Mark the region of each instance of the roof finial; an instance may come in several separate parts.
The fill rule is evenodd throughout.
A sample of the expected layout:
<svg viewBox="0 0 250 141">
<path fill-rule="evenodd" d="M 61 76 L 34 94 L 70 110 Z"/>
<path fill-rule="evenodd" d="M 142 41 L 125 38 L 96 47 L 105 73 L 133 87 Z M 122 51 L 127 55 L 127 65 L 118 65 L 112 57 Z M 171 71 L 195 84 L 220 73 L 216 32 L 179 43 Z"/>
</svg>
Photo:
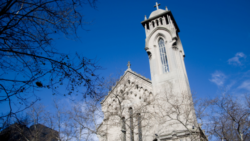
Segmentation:
<svg viewBox="0 0 250 141">
<path fill-rule="evenodd" d="M 166 5 L 165 8 L 167 12 L 168 10 L 167 6 Z"/>
<path fill-rule="evenodd" d="M 128 67 L 128 69 L 130 69 L 131 65 L 129 60 L 127 65 Z"/>
<path fill-rule="evenodd" d="M 154 7 L 158 8 L 157 9 L 158 11 L 159 7 L 157 6 L 160 6 L 160 2 L 159 5 L 156 1 L 156 5 Z"/>
</svg>

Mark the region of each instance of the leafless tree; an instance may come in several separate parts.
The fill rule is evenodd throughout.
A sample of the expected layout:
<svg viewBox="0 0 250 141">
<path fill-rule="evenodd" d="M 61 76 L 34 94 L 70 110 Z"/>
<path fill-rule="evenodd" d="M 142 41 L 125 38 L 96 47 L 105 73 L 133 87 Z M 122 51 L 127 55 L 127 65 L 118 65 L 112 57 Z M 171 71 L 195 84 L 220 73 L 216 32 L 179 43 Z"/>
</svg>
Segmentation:
<svg viewBox="0 0 250 141">
<path fill-rule="evenodd" d="M 146 128 L 150 128 L 150 124 L 148 124 L 154 113 L 147 112 L 151 106 L 153 99 L 152 92 L 146 87 L 138 76 L 130 77 L 130 75 L 123 75 L 120 79 L 112 77 L 108 78 L 105 82 L 105 87 L 109 90 L 108 93 L 102 102 L 102 110 L 104 115 L 104 119 L 102 124 L 97 128 L 97 132 L 100 137 L 101 135 L 104 140 L 109 136 L 112 136 L 108 128 L 112 128 L 117 135 L 115 140 L 125 140 L 126 137 L 128 141 L 132 138 L 136 139 L 141 138 L 145 138 L 146 133 L 141 131 Z"/>
<path fill-rule="evenodd" d="M 20 117 L 16 118 L 15 123 L 10 125 L 10 126 L 3 130 L 4 132 L 9 131 L 12 136 L 15 136 L 14 140 L 38 141 L 46 140 L 50 141 L 54 140 L 61 141 L 81 140 L 86 141 L 91 141 L 92 137 L 90 137 L 96 134 L 92 132 L 97 128 L 93 128 L 93 122 L 92 118 L 85 114 L 89 114 L 94 115 L 95 113 L 92 114 L 88 109 L 82 111 L 83 106 L 79 103 L 72 106 L 68 105 L 67 107 L 63 106 L 61 102 L 54 101 L 54 108 L 55 106 L 54 112 L 46 112 L 44 105 L 38 105 L 36 104 L 30 108 L 30 109 L 27 113 L 27 120 L 23 120 Z M 76 107 L 80 107 L 79 111 Z M 2 137 L 0 133 L 0 141 Z M 88 117 L 89 119 L 84 118 Z M 72 104 L 74 103 L 69 103 Z M 7 135 L 2 135 L 5 136 Z"/>
<path fill-rule="evenodd" d="M 44 88 L 51 90 L 53 95 L 58 93 L 57 89 L 61 86 L 67 87 L 67 91 L 61 95 L 67 96 L 78 93 L 82 95 L 85 99 L 88 95 L 93 96 L 96 94 L 94 90 L 96 86 L 95 83 L 99 78 L 95 71 L 100 68 L 95 61 L 77 54 L 75 54 L 73 58 L 68 54 L 60 53 L 52 44 L 56 35 L 62 34 L 71 39 L 77 38 L 77 28 L 83 26 L 84 21 L 83 14 L 81 10 L 82 6 L 87 4 L 94 8 L 95 6 L 96 0 L 4 0 L 0 2 L 0 101 L 1 105 L 8 104 L 9 112 L 1 114 L 0 119 L 3 126 L 14 116 L 18 113 L 32 106 L 40 98 L 36 94 L 37 90 Z M 77 91 L 79 86 L 82 91 Z"/>
<path fill-rule="evenodd" d="M 119 140 L 124 140 L 124 138 L 130 139 L 131 135 L 128 131 L 132 131 L 135 136 L 137 137 L 139 133 L 138 126 L 138 113 L 142 114 L 141 115 L 141 128 L 143 131 L 143 140 L 152 135 L 146 134 L 147 130 L 152 130 L 155 125 L 158 124 L 155 138 L 159 138 L 156 136 L 165 134 L 169 129 L 171 136 L 173 129 L 178 135 L 180 130 L 180 135 L 179 139 L 188 139 L 192 141 L 200 140 L 204 141 L 208 140 L 208 139 L 205 133 L 202 129 L 202 120 L 196 120 L 196 115 L 194 105 L 201 104 L 198 106 L 200 111 L 197 111 L 197 117 L 203 119 L 202 115 L 208 111 L 205 111 L 209 105 L 204 103 L 196 103 L 196 97 L 193 102 L 193 99 L 191 93 L 187 91 L 187 92 L 178 93 L 174 92 L 171 83 L 165 84 L 167 86 L 165 90 L 155 94 L 150 93 L 145 91 L 141 94 L 140 92 L 142 84 L 138 78 L 132 80 L 129 77 L 127 78 L 116 79 L 112 78 L 104 84 L 109 87 L 107 88 L 111 88 L 109 94 L 104 99 L 102 103 L 102 107 L 104 112 L 104 120 L 102 124 L 98 130 L 98 134 L 104 138 L 113 135 L 107 135 L 108 131 L 107 127 L 111 127 L 116 129 L 115 134 L 119 133 L 120 135 Z M 130 105 L 125 102 L 129 101 L 138 100 L 133 102 L 133 116 L 124 116 L 124 113 L 129 113 L 129 109 Z M 133 124 L 130 125 L 131 117 L 134 119 Z M 115 80 L 116 84 L 111 80 Z M 108 86 L 107 82 L 111 83 Z"/>
<path fill-rule="evenodd" d="M 40 105 L 35 105 L 37 106 L 32 106 L 25 117 L 26 118 L 21 117 L 15 118 L 14 123 L 9 126 L 2 131 L 0 136 L 0 140 L 7 140 L 12 141 L 16 140 L 25 141 L 40 141 L 44 140 L 51 141 L 58 140 L 59 136 L 58 132 L 47 126 L 50 125 L 46 123 L 50 120 L 48 120 L 48 114 L 49 113 L 45 112 L 44 106 Z"/>
<path fill-rule="evenodd" d="M 100 122 L 103 118 L 99 104 L 100 103 L 96 103 L 95 99 L 91 99 L 90 101 L 87 101 L 83 103 L 77 103 L 73 104 L 72 108 L 69 112 L 68 110 L 69 118 L 74 125 L 75 135 L 74 137 L 76 140 L 91 141 L 96 139 L 96 134 L 97 134 L 96 130 Z"/>
<path fill-rule="evenodd" d="M 158 131 L 159 134 L 163 133 L 161 132 L 166 132 L 166 129 L 170 129 L 175 130 L 176 134 L 181 133 L 181 137 L 177 137 L 180 138 L 187 138 L 191 140 L 191 141 L 202 140 L 204 141 L 208 139 L 207 138 L 204 133 L 205 132 L 201 130 L 201 125 L 197 123 L 196 116 L 194 105 L 193 98 L 190 92 L 188 91 L 178 93 L 173 91 L 173 87 L 171 82 L 168 82 L 165 84 L 166 88 L 164 91 L 160 92 L 155 95 L 154 105 L 156 110 L 155 118 L 159 118 L 158 119 L 160 125 Z"/>
<path fill-rule="evenodd" d="M 210 105 L 207 110 L 208 113 L 206 118 L 205 118 L 207 121 L 205 125 L 207 127 L 207 131 L 211 137 L 217 138 L 218 140 L 231 141 L 246 141 L 250 139 L 249 135 L 250 133 L 250 109 L 249 105 L 250 97 L 247 95 L 241 96 L 243 95 L 232 95 L 224 93 L 222 96 L 214 98 L 210 100 L 204 101 Z"/>
<path fill-rule="evenodd" d="M 190 92 L 186 92 L 178 93 L 172 91 L 172 87 L 171 83 L 169 83 L 166 91 L 155 94 L 153 99 L 151 98 L 150 104 L 145 107 L 139 107 L 141 108 L 145 108 L 145 113 L 147 113 L 144 120 L 150 119 L 151 120 L 157 119 L 159 126 L 157 133 L 165 132 L 165 129 L 172 128 L 178 130 L 178 128 L 182 127 L 181 130 L 186 130 L 184 138 L 188 138 L 193 141 L 200 140 L 206 141 L 210 138 L 226 141 L 246 141 L 250 139 L 249 134 L 250 130 L 250 95 L 238 96 L 234 96 L 226 94 L 222 95 L 222 96 L 210 99 L 198 99 L 192 96 Z M 110 115 L 114 114 L 121 118 L 122 114 L 119 115 L 119 107 L 121 99 L 125 99 L 121 93 L 109 93 L 113 95 L 113 99 L 117 99 L 118 107 L 116 106 L 114 111 L 108 110 Z M 134 91 L 133 88 L 128 91 Z M 167 126 L 163 126 L 168 122 Z M 150 124 L 145 125 L 150 127 Z M 154 117 L 150 117 L 151 114 Z M 118 120 L 120 122 L 122 121 Z"/>
<path fill-rule="evenodd" d="M 52 121 L 49 127 L 59 132 L 58 140 L 63 141 L 69 141 L 75 138 L 76 131 L 75 130 L 74 124 L 71 119 L 69 113 L 70 109 L 71 111 L 71 106 L 69 105 L 65 105 L 61 102 L 59 100 L 59 102 L 54 99 L 54 102 L 55 112 L 53 113 L 49 116 L 47 117 L 51 117 L 51 121 Z"/>
<path fill-rule="evenodd" d="M 140 129 L 143 130 L 142 137 L 144 141 L 148 136 L 152 136 L 150 131 L 148 135 L 147 132 L 148 130 L 152 131 L 153 127 L 155 127 L 155 124 L 159 124 L 156 133 L 159 135 L 166 132 L 166 129 L 174 130 L 176 131 L 181 130 L 185 130 L 185 136 L 182 132 L 182 138 L 188 138 L 193 141 L 200 140 L 207 140 L 207 137 L 201 129 L 201 125 L 197 124 L 194 106 L 191 93 L 186 92 L 177 94 L 172 91 L 172 88 L 167 88 L 167 90 L 160 93 L 154 94 L 148 89 L 142 87 L 142 82 L 137 78 L 132 79 L 124 76 L 120 79 L 113 79 L 115 78 L 108 79 L 105 84 L 110 89 L 108 96 L 106 96 L 102 102 L 102 107 L 104 114 L 104 120 L 102 124 L 98 129 L 98 135 L 104 139 L 111 136 L 108 131 L 111 127 L 115 129 L 114 134 L 121 134 L 116 140 L 124 140 L 126 137 L 128 141 L 133 133 L 135 138 L 141 134 L 139 130 Z M 133 104 L 133 114 L 128 116 L 123 113 L 129 113 L 129 107 Z M 140 121 L 138 118 L 138 113 L 140 113 Z M 133 119 L 133 124 L 130 123 L 131 119 Z M 129 103 L 128 101 L 132 101 L 134 103 Z M 167 86 L 171 87 L 171 83 Z M 165 126 L 167 122 L 169 124 Z M 141 126 L 139 129 L 137 126 Z M 115 84 L 113 80 L 115 80 Z"/>
</svg>

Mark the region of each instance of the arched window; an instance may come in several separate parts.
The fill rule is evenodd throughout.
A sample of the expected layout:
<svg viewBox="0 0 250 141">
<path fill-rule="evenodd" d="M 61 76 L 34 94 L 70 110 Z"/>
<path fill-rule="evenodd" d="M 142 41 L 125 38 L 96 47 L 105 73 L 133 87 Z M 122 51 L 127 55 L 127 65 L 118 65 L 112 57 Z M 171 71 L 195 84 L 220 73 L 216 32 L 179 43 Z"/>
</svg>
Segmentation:
<svg viewBox="0 0 250 141">
<path fill-rule="evenodd" d="M 158 43 L 159 45 L 160 54 L 162 65 L 163 73 L 169 72 L 168 62 L 167 57 L 165 46 L 164 41 L 162 38 L 160 38 Z"/>
</svg>

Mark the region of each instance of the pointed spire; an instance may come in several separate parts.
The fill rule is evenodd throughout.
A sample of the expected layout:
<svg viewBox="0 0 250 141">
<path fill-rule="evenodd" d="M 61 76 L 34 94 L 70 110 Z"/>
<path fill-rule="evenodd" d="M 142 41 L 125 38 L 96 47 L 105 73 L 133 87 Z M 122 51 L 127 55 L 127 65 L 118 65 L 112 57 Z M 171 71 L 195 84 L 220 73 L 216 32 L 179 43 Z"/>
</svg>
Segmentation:
<svg viewBox="0 0 250 141">
<path fill-rule="evenodd" d="M 147 16 L 145 14 L 144 20 L 147 20 Z"/>
<path fill-rule="evenodd" d="M 167 5 L 166 7 L 165 5 L 165 10 L 168 11 Z"/>
</svg>

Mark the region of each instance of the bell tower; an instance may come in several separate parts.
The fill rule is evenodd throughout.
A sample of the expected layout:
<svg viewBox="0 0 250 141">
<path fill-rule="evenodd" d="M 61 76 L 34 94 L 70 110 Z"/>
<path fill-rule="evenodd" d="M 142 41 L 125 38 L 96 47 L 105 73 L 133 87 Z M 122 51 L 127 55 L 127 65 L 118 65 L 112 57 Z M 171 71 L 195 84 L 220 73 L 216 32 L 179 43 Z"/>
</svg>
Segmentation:
<svg viewBox="0 0 250 141">
<path fill-rule="evenodd" d="M 156 3 L 156 10 L 151 13 L 147 20 L 147 16 L 141 23 L 145 29 L 146 38 L 145 49 L 148 55 L 149 59 L 151 76 L 153 86 L 154 94 L 159 93 L 166 89 L 166 84 L 171 84 L 172 90 L 175 93 L 186 93 L 190 94 L 190 89 L 188 80 L 185 66 L 184 61 L 185 54 L 178 34 L 180 31 L 178 26 L 170 10 L 168 10 L 166 6 L 165 10 L 159 8 L 160 4 Z"/>
</svg>

